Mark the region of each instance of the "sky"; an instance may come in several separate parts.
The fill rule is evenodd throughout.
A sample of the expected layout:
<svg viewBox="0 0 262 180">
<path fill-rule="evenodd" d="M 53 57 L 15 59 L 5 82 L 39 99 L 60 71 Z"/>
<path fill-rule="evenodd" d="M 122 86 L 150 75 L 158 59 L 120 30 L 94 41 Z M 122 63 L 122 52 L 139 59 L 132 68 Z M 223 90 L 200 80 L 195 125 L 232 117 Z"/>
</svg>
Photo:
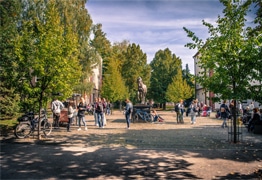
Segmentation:
<svg viewBox="0 0 262 180">
<path fill-rule="evenodd" d="M 194 32 L 200 38 L 204 40 L 209 36 L 207 26 L 202 25 L 202 20 L 213 24 L 217 21 L 218 15 L 223 15 L 224 6 L 217 0 L 88 0 L 86 7 L 92 19 L 94 24 L 98 23 L 102 24 L 102 29 L 108 39 L 112 44 L 115 42 L 121 42 L 125 40 L 140 46 L 142 51 L 147 54 L 147 62 L 150 63 L 153 59 L 157 51 L 169 48 L 170 51 L 182 60 L 183 69 L 185 69 L 185 65 L 188 64 L 190 72 L 194 75 L 194 61 L 193 56 L 196 54 L 197 50 L 191 50 L 184 45 L 192 41 L 187 35 L 183 28 L 184 27 Z"/>
</svg>

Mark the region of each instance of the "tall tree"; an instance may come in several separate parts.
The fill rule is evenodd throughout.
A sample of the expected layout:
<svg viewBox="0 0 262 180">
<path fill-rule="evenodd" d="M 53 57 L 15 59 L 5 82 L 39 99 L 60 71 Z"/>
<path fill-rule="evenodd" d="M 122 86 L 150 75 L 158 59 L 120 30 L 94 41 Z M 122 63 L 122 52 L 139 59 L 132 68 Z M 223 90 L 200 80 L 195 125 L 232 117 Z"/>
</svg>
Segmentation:
<svg viewBox="0 0 262 180">
<path fill-rule="evenodd" d="M 91 41 L 91 46 L 95 48 L 96 52 L 100 55 L 103 61 L 103 65 L 102 69 L 103 69 L 102 71 L 106 73 L 108 62 L 108 57 L 110 56 L 111 52 L 111 44 L 109 40 L 107 39 L 106 35 L 107 34 L 103 32 L 102 28 L 102 24 L 97 24 L 92 27 L 94 37 Z"/>
<path fill-rule="evenodd" d="M 261 58 L 257 59 L 260 48 L 261 51 L 261 38 L 259 37 L 252 38 L 248 37 L 248 29 L 245 25 L 245 17 L 251 1 L 247 1 L 242 4 L 240 1 L 230 2 L 232 1 L 220 1 L 222 2 L 225 7 L 224 12 L 224 17 L 218 17 L 217 23 L 216 27 L 209 23 L 203 21 L 203 24 L 209 29 L 210 36 L 205 43 L 201 40 L 191 31 L 184 27 L 184 29 L 188 35 L 195 43 L 188 43 L 186 46 L 190 48 L 197 48 L 200 54 L 198 64 L 203 71 L 197 75 L 197 80 L 206 90 L 211 91 L 218 95 L 223 99 L 235 99 L 237 100 L 253 98 L 254 96 L 247 90 L 254 88 L 253 80 L 260 82 L 255 87 L 261 90 L 261 69 L 257 69 L 253 64 L 261 64 Z M 236 142 L 236 115 L 234 110 L 234 142 Z M 213 74 L 210 78 L 209 73 L 211 70 Z"/>
<path fill-rule="evenodd" d="M 177 74 L 177 70 L 181 67 L 182 63 L 180 59 L 167 48 L 164 50 L 160 50 L 156 53 L 154 58 L 153 61 L 151 61 L 150 65 L 152 69 L 152 72 L 150 82 L 151 85 L 149 90 L 150 96 L 156 102 L 162 103 L 164 105 L 164 109 L 167 101 L 166 96 L 167 89 L 169 84 L 172 82 L 172 78 Z"/>
<path fill-rule="evenodd" d="M 15 45 L 18 39 L 17 22 L 18 24 L 19 17 L 21 10 L 21 3 L 16 0 L 5 0 L 0 2 L 0 20 L 1 18 L 0 25 L 0 58 L 1 56 L 0 65 L 0 116 L 5 115 L 10 116 L 15 115 L 18 110 L 20 99 L 15 87 L 19 86 L 16 80 L 17 74 L 15 70 L 16 63 L 17 57 L 14 53 L 15 49 Z"/>
<path fill-rule="evenodd" d="M 90 93 L 93 88 L 93 83 L 89 82 L 89 78 L 92 73 L 92 67 L 100 62 L 100 56 L 96 52 L 94 48 L 90 44 L 90 38 L 92 31 L 92 20 L 85 6 L 87 0 L 74 0 L 66 1 L 56 0 L 56 4 L 61 19 L 61 23 L 66 31 L 67 27 L 72 27 L 72 32 L 76 34 L 78 38 L 78 53 L 79 51 L 78 59 L 80 63 L 81 69 L 81 77 L 78 83 L 74 88 L 74 92 L 75 91 L 82 94 L 86 93 Z"/>
<path fill-rule="evenodd" d="M 179 102 L 180 99 L 185 100 L 192 97 L 193 93 L 193 88 L 189 85 L 188 84 L 186 80 L 182 78 L 182 71 L 179 67 L 177 70 L 177 74 L 173 77 L 173 81 L 168 85 L 166 95 L 166 99 L 171 102 Z"/>
<path fill-rule="evenodd" d="M 127 88 L 126 88 L 117 64 L 118 63 L 115 56 L 111 56 L 113 57 L 109 58 L 109 62 L 107 72 L 107 74 L 104 74 L 102 90 L 102 96 L 113 102 L 124 99 L 125 98 L 128 96 Z"/>
<path fill-rule="evenodd" d="M 140 49 L 140 46 L 133 43 L 128 46 L 126 53 L 124 53 L 125 57 L 122 61 L 122 68 L 121 70 L 122 76 L 128 89 L 128 91 L 130 95 L 130 97 L 133 102 L 137 102 L 137 77 L 141 77 L 144 83 L 148 86 L 149 86 L 150 73 L 151 69 L 149 65 L 147 63 L 147 57 L 145 53 Z"/>
<path fill-rule="evenodd" d="M 39 117 L 40 115 L 40 110 L 43 105 L 43 101 L 46 101 L 51 96 L 52 92 L 61 92 L 64 96 L 62 97 L 69 97 L 72 93 L 72 87 L 78 82 L 80 75 L 80 68 L 78 58 L 77 60 L 78 54 L 77 44 L 78 40 L 76 34 L 72 32 L 72 27 L 69 26 L 65 29 L 61 26 L 60 17 L 54 0 L 51 0 L 47 2 L 43 0 L 36 3 L 33 1 L 28 1 L 24 6 L 24 17 L 21 23 L 20 37 L 16 47 L 16 55 L 20 58 L 17 62 L 17 72 L 19 72 L 20 77 L 24 78 L 26 82 L 23 85 L 23 91 L 32 96 L 36 97 L 37 101 L 39 104 Z M 40 125 L 39 123 L 38 138 L 40 138 Z M 35 78 L 41 79 L 36 81 Z"/>
</svg>

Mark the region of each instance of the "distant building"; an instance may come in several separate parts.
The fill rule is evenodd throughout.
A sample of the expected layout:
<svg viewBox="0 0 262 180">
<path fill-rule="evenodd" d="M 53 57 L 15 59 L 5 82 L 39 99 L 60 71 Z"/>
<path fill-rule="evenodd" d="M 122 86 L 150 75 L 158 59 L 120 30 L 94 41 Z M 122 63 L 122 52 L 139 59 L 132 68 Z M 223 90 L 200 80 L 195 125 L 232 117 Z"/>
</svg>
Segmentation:
<svg viewBox="0 0 262 180">
<path fill-rule="evenodd" d="M 85 96 L 86 102 L 92 104 L 95 100 L 95 98 L 100 97 L 100 93 L 102 86 L 102 65 L 103 61 L 101 57 L 100 58 L 100 63 L 96 64 L 98 65 L 93 66 L 92 72 L 93 72 L 91 76 L 89 78 L 89 82 L 93 83 L 94 85 L 92 92 L 90 94 L 86 94 Z"/>
<path fill-rule="evenodd" d="M 210 99 L 213 97 L 215 97 L 214 93 L 209 91 L 205 91 L 205 90 L 201 85 L 196 82 L 195 85 L 195 98 L 198 99 L 199 102 L 202 102 L 213 109 L 214 111 L 215 107 L 215 103 Z M 194 61 L 194 64 L 195 76 L 198 76 L 199 74 L 200 73 L 204 71 L 204 70 L 199 67 L 198 64 L 199 59 L 198 58 L 200 55 L 198 51 L 193 57 Z M 209 71 L 205 72 L 211 77 L 213 73 L 214 72 L 209 70 Z"/>
</svg>

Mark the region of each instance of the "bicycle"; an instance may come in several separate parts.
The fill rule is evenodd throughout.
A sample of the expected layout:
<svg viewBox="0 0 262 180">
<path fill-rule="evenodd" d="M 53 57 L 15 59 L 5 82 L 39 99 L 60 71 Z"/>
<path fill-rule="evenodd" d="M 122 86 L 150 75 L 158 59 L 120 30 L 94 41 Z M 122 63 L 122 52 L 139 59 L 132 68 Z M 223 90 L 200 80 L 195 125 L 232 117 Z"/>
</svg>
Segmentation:
<svg viewBox="0 0 262 180">
<path fill-rule="evenodd" d="M 28 112 L 30 113 L 26 113 L 19 118 L 18 119 L 19 123 L 16 127 L 14 132 L 16 137 L 22 139 L 20 138 L 24 138 L 28 137 L 36 131 L 38 130 L 38 125 L 39 119 L 38 115 L 36 118 L 33 112 Z M 47 115 L 45 110 L 43 110 L 42 109 L 40 118 L 41 124 L 40 122 L 41 127 L 40 131 L 41 130 L 45 136 L 45 137 L 51 134 L 52 130 L 52 123 L 48 122 L 48 120 Z"/>
<path fill-rule="evenodd" d="M 137 109 L 133 115 L 132 116 L 132 120 L 134 124 L 135 120 L 137 123 L 140 119 L 145 121 L 146 122 L 152 122 L 154 118 L 153 115 L 145 111 Z"/>
</svg>

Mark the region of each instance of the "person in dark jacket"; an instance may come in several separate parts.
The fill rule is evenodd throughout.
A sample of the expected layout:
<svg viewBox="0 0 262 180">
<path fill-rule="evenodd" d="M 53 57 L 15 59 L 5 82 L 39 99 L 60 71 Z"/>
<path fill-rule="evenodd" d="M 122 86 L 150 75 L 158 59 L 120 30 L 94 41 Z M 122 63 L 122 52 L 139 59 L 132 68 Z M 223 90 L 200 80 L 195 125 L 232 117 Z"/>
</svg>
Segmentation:
<svg viewBox="0 0 262 180">
<path fill-rule="evenodd" d="M 255 124 L 259 124 L 260 122 L 260 116 L 258 112 L 259 112 L 258 108 L 253 108 L 253 118 L 249 121 L 248 126 L 248 132 L 252 132 L 254 130 L 254 126 Z"/>
<path fill-rule="evenodd" d="M 103 118 L 105 117 L 103 117 L 105 106 L 102 101 L 100 97 L 99 99 L 98 97 L 97 102 L 95 105 L 95 112 L 97 116 L 97 120 L 98 122 L 99 128 L 104 128 L 104 123 Z"/>
<path fill-rule="evenodd" d="M 228 114 L 230 114 L 230 111 L 227 105 L 226 104 L 226 100 L 224 100 L 220 107 L 220 116 L 223 121 L 222 126 L 220 127 L 224 128 L 228 126 L 227 125 Z"/>
<path fill-rule="evenodd" d="M 78 124 L 79 126 L 78 131 L 82 130 L 81 129 L 81 120 L 84 125 L 86 131 L 87 129 L 87 128 L 85 120 L 85 116 L 86 106 L 84 98 L 81 98 L 81 100 L 77 107 L 78 111 L 78 115 L 77 113 L 78 119 Z"/>
</svg>

